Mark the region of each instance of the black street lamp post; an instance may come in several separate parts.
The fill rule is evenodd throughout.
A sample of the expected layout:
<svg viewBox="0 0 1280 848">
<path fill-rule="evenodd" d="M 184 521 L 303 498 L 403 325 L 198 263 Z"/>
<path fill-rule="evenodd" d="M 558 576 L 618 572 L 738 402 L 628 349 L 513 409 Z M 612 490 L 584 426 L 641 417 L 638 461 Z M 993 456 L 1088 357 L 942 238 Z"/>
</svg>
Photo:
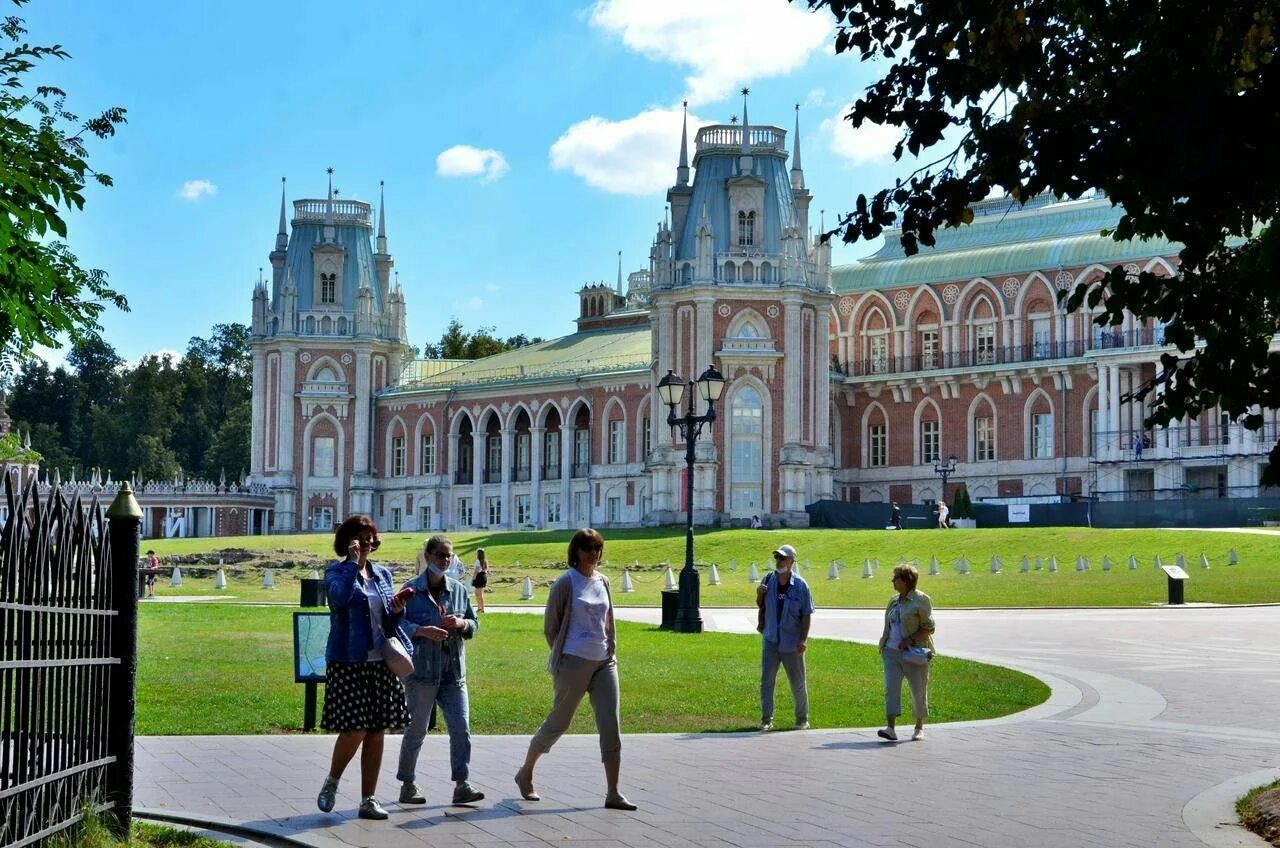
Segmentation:
<svg viewBox="0 0 1280 848">
<path fill-rule="evenodd" d="M 934 468 L 935 474 L 941 475 L 942 483 L 941 501 L 946 501 L 946 488 L 949 477 L 954 474 L 957 468 L 957 457 L 951 454 L 945 464 L 939 460 L 935 462 Z"/>
<path fill-rule="evenodd" d="M 678 593 L 678 610 L 674 625 L 675 632 L 693 633 L 702 632 L 703 626 L 699 610 L 700 598 L 699 577 L 694 565 L 693 506 L 695 443 L 703 428 L 716 420 L 715 404 L 723 392 L 725 379 L 714 366 L 709 366 L 696 382 L 686 381 L 670 370 L 658 383 L 657 388 L 661 401 L 670 408 L 667 422 L 670 427 L 679 428 L 685 443 L 686 475 L 686 541 L 685 564 L 680 573 Z M 695 415 L 695 384 L 697 392 L 708 405 L 704 415 Z M 687 414 L 678 418 L 675 411 L 686 395 L 687 388 Z"/>
</svg>

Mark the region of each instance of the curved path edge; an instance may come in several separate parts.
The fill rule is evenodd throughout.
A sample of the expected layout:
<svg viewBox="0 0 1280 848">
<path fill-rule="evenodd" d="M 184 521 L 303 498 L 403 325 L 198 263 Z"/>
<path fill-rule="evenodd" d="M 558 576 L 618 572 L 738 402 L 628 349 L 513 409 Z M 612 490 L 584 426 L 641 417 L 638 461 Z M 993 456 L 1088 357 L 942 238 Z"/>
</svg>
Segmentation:
<svg viewBox="0 0 1280 848">
<path fill-rule="evenodd" d="M 1280 768 L 1259 770 L 1234 777 L 1208 788 L 1191 799 L 1185 806 L 1182 813 L 1184 822 L 1194 835 L 1211 848 L 1269 848 L 1271 844 L 1240 824 L 1235 808 L 1235 801 L 1255 788 L 1280 779 Z"/>
</svg>

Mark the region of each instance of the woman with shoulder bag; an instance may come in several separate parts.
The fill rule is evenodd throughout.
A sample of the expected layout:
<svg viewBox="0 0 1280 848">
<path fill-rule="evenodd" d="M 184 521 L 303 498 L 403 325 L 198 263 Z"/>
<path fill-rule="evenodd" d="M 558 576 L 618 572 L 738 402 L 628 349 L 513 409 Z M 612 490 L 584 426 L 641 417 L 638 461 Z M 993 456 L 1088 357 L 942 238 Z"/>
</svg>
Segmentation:
<svg viewBox="0 0 1280 848">
<path fill-rule="evenodd" d="M 901 711 L 901 690 L 904 676 L 909 684 L 912 698 L 915 727 L 912 740 L 923 740 L 923 725 L 928 713 L 929 664 L 934 653 L 933 635 L 935 630 L 930 597 L 916 589 L 919 577 L 918 570 L 909 564 L 894 567 L 892 582 L 898 594 L 891 599 L 886 609 L 885 622 L 879 643 L 884 671 L 886 728 L 878 731 L 878 737 L 888 741 L 897 741 L 895 722 Z"/>
<path fill-rule="evenodd" d="M 316 801 L 320 811 L 329 812 L 334 808 L 339 779 L 358 749 L 361 753 L 361 802 L 357 811 L 360 818 L 382 820 L 389 816 L 375 797 L 386 729 L 404 727 L 409 721 L 403 685 L 384 657 L 408 659 L 409 634 L 401 632 L 405 596 L 395 594 L 390 570 L 369 561 L 369 555 L 380 546 L 377 528 L 368 516 L 358 515 L 347 518 L 335 531 L 334 550 L 342 558 L 324 570 L 330 615 L 330 631 L 326 651 L 326 683 L 321 728 L 337 733 L 329 772 Z"/>
<path fill-rule="evenodd" d="M 615 657 L 615 626 L 608 579 L 597 570 L 605 542 L 595 529 L 577 530 L 569 545 L 567 557 L 569 568 L 550 588 L 544 616 L 544 635 L 551 650 L 548 667 L 554 681 L 554 707 L 531 740 L 525 762 L 514 777 L 523 799 L 531 801 L 541 800 L 532 783 L 535 764 L 567 730 L 584 694 L 590 697 L 597 728 L 607 784 L 606 808 L 631 811 L 637 808 L 618 791 L 621 743 L 618 672 Z"/>
<path fill-rule="evenodd" d="M 487 577 L 488 565 L 484 549 L 477 549 L 476 553 L 477 559 L 471 584 L 476 600 L 476 612 L 484 613 L 484 590 L 487 585 Z"/>
</svg>

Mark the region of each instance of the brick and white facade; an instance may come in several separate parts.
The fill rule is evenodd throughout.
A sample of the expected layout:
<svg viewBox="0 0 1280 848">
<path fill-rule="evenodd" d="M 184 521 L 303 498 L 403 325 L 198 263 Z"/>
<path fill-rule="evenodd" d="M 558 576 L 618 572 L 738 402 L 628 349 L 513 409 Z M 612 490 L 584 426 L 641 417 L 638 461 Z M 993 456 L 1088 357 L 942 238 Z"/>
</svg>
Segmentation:
<svg viewBox="0 0 1280 848">
<path fill-rule="evenodd" d="M 940 495 L 933 462 L 953 455 L 974 498 L 1032 498 L 1086 493 L 1110 497 L 1151 497 L 1192 487 L 1209 495 L 1256 493 L 1260 465 L 1277 432 L 1274 412 L 1258 436 L 1212 414 L 1157 432 L 1141 428 L 1144 409 L 1126 394 L 1152 377 L 1164 351 L 1161 327 L 1131 319 L 1106 331 L 1059 307 L 1058 291 L 1115 266 L 1170 272 L 1178 249 L 1169 243 L 1118 244 L 1099 235 L 1118 215 L 1104 198 L 1012 208 L 1007 200 L 980 204 L 974 225 L 939 234 L 937 247 L 904 258 L 892 232 L 878 254 L 832 270 L 829 247 L 810 237 L 809 204 L 796 131 L 789 169 L 785 129 L 744 124 L 701 127 L 689 163 L 687 136 L 646 270 L 581 289 L 576 333 L 475 362 L 413 360 L 405 339 L 405 293 L 393 278 L 382 209 L 375 237 L 370 204 L 333 198 L 295 201 L 291 227 L 283 196 L 270 283 L 260 282 L 253 295 L 252 481 L 275 492 L 274 531 L 326 530 L 348 513 L 367 512 L 388 529 L 626 526 L 679 522 L 685 511 L 685 448 L 665 422 L 667 411 L 652 388 L 668 370 L 690 380 L 714 364 L 727 380 L 716 423 L 697 443 L 692 506 L 696 523 L 745 522 L 757 514 L 768 524 L 804 525 L 807 505 L 821 499 L 922 501 Z"/>
</svg>

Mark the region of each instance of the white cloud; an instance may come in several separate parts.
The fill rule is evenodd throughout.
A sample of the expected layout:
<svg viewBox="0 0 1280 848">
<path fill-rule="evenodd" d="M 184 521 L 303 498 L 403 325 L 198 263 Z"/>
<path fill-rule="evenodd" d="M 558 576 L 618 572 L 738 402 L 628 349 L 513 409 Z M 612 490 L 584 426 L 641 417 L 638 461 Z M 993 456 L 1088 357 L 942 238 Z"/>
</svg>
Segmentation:
<svg viewBox="0 0 1280 848">
<path fill-rule="evenodd" d="M 851 106 L 844 106 L 833 116 L 824 120 L 818 130 L 828 141 L 829 149 L 853 166 L 887 164 L 893 162 L 893 150 L 903 133 L 902 128 L 866 123 L 856 130 L 843 117 L 851 111 Z"/>
<path fill-rule="evenodd" d="M 826 96 L 826 92 L 824 88 L 819 87 L 809 91 L 805 98 L 804 103 L 805 107 L 822 107 L 828 105 L 828 101 Z"/>
<path fill-rule="evenodd" d="M 178 196 L 185 200 L 194 202 L 206 197 L 214 197 L 218 191 L 217 186 L 209 180 L 199 179 L 186 181 L 178 191 Z"/>
<path fill-rule="evenodd" d="M 626 47 L 655 59 L 674 62 L 693 69 L 686 79 L 686 98 L 695 104 L 722 100 L 736 88 L 748 84 L 751 80 L 787 74 L 801 67 L 812 52 L 831 42 L 833 24 L 829 14 L 808 12 L 802 5 L 772 0 L 597 0 L 589 14 L 590 24 L 620 37 Z"/>
<path fill-rule="evenodd" d="M 483 182 L 490 182 L 499 178 L 509 171 L 509 164 L 501 152 L 493 149 L 482 149 L 467 145 L 456 145 L 441 152 L 436 159 L 436 173 L 440 176 L 448 178 L 473 177 L 481 177 Z"/>
<path fill-rule="evenodd" d="M 615 194 L 648 195 L 662 192 L 674 182 L 679 150 L 682 112 L 680 108 L 653 107 L 633 117 L 615 121 L 593 116 L 569 127 L 550 147 L 552 166 L 558 170 L 569 170 L 594 187 Z M 694 115 L 689 114 L 690 158 L 696 132 L 702 121 Z"/>
</svg>

